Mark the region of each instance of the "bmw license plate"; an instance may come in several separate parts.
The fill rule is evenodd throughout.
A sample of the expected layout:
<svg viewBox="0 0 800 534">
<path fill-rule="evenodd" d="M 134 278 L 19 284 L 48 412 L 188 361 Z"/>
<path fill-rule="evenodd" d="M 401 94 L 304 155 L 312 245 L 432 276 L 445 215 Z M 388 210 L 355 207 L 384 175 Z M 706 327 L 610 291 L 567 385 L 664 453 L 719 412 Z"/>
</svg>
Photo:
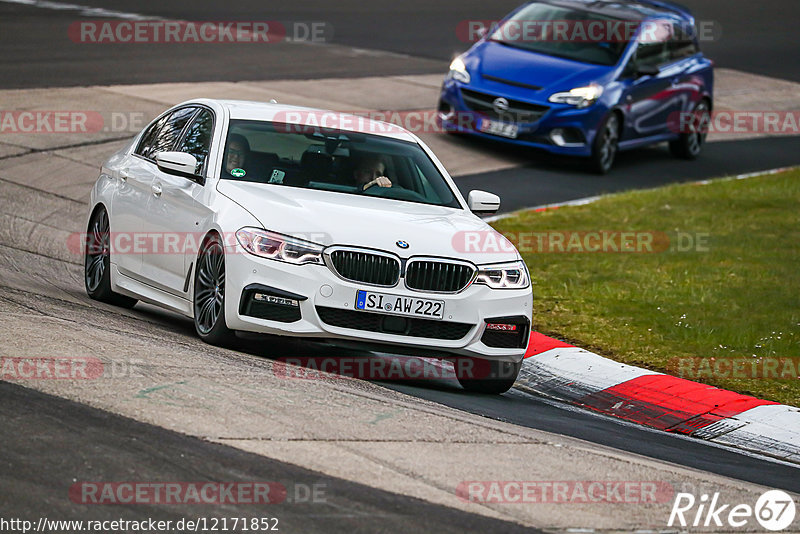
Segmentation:
<svg viewBox="0 0 800 534">
<path fill-rule="evenodd" d="M 491 134 L 511 138 L 516 138 L 518 135 L 518 125 L 513 123 L 507 123 L 499 121 L 487 119 L 482 119 L 480 125 L 480 131 Z"/>
<path fill-rule="evenodd" d="M 432 319 L 443 319 L 444 301 L 387 294 L 361 290 L 357 290 L 355 308 L 359 310 L 378 312 L 387 314 L 408 316 Z"/>
</svg>

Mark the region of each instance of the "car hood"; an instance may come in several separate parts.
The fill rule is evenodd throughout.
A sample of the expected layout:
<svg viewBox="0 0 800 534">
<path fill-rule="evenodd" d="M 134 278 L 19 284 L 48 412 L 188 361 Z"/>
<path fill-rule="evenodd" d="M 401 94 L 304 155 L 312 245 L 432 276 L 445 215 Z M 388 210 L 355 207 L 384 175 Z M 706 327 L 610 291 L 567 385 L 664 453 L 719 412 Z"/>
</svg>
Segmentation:
<svg viewBox="0 0 800 534">
<path fill-rule="evenodd" d="M 420 204 L 388 199 L 312 190 L 283 186 L 222 180 L 218 185 L 218 191 L 240 205 L 257 218 L 265 229 L 306 239 L 324 245 L 348 245 L 389 251 L 403 257 L 424 255 L 466 259 L 478 265 L 516 260 L 519 256 L 507 241 L 498 244 L 496 232 L 487 224 L 466 210 Z M 408 249 L 402 249 L 396 244 L 399 240 L 409 243 Z"/>
<path fill-rule="evenodd" d="M 612 67 L 582 63 L 509 46 L 491 41 L 486 41 L 472 51 L 478 57 L 480 74 L 537 86 L 553 91 L 567 90 L 601 80 L 611 72 Z"/>
</svg>

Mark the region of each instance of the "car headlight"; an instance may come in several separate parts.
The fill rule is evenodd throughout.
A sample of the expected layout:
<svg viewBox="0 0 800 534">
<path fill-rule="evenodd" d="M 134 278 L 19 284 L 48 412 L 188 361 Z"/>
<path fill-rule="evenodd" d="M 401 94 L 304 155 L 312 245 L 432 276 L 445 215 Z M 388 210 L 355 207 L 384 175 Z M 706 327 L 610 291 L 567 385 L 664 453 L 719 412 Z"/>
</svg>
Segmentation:
<svg viewBox="0 0 800 534">
<path fill-rule="evenodd" d="M 449 77 L 463 83 L 469 83 L 471 78 L 469 73 L 466 68 L 466 66 L 461 56 L 454 59 L 451 63 L 449 69 Z"/>
<path fill-rule="evenodd" d="M 255 228 L 242 228 L 235 233 L 239 243 L 244 249 L 253 254 L 262 257 L 297 264 L 324 264 L 322 258 L 323 246 L 314 243 L 264 230 Z"/>
<path fill-rule="evenodd" d="M 529 287 L 529 276 L 524 262 L 520 260 L 515 262 L 490 265 L 479 267 L 478 273 L 474 283 L 484 284 L 494 289 L 524 289 Z"/>
<path fill-rule="evenodd" d="M 566 92 L 559 92 L 554 94 L 549 97 L 549 101 L 555 103 L 563 103 L 575 106 L 579 108 L 587 107 L 596 102 L 603 92 L 603 87 L 597 84 L 593 83 L 587 86 L 572 89 Z"/>
</svg>

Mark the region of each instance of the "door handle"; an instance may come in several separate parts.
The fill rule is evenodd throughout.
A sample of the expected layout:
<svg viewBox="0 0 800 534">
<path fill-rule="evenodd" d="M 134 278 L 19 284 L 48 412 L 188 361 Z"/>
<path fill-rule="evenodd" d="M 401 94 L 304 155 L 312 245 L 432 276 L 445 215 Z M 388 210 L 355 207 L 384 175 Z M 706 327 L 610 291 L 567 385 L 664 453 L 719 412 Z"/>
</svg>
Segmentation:
<svg viewBox="0 0 800 534">
<path fill-rule="evenodd" d="M 152 192 L 155 197 L 160 197 L 162 193 L 162 189 L 161 184 L 157 183 L 154 183 L 151 188 Z"/>
</svg>

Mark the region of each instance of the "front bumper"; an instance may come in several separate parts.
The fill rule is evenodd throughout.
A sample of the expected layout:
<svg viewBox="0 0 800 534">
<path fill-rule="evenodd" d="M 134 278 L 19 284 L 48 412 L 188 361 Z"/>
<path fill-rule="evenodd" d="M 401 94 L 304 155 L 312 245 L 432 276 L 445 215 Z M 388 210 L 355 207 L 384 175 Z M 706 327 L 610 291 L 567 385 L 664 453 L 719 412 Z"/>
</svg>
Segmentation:
<svg viewBox="0 0 800 534">
<path fill-rule="evenodd" d="M 495 290 L 476 283 L 458 294 L 434 294 L 408 290 L 402 283 L 390 288 L 378 288 L 341 279 L 323 265 L 296 265 L 258 257 L 248 253 L 237 244 L 227 249 L 225 315 L 228 328 L 242 331 L 299 337 L 354 341 L 403 347 L 406 352 L 417 350 L 421 353 L 440 352 L 444 355 L 464 355 L 511 362 L 521 362 L 527 347 L 527 338 L 522 345 L 510 348 L 487 345 L 481 340 L 486 332 L 486 319 L 515 317 L 530 318 L 532 307 L 532 290 Z M 394 295 L 444 300 L 444 317 L 442 321 L 428 320 L 417 328 L 408 328 L 409 334 L 399 334 L 362 328 L 371 324 L 366 318 L 373 313 L 353 310 L 358 289 L 366 289 Z M 272 320 L 254 317 L 243 297 L 249 298 L 257 287 L 277 290 L 276 297 L 296 301 L 298 310 L 290 310 Z M 496 339 L 497 335 L 487 335 L 484 340 Z M 486 341 L 497 346 L 495 341 Z"/>
<path fill-rule="evenodd" d="M 573 156 L 590 156 L 597 128 L 607 111 L 600 103 L 581 109 L 573 106 L 548 102 L 546 96 L 533 94 L 523 97 L 513 92 L 505 91 L 504 85 L 494 82 L 483 85 L 466 85 L 452 79 L 445 79 L 441 91 L 437 116 L 440 126 L 445 130 L 469 134 L 497 141 L 542 149 L 552 153 Z M 500 97 L 550 108 L 534 122 L 515 121 L 519 130 L 516 139 L 487 133 L 480 130 L 483 114 L 470 108 L 465 101 L 461 92 L 461 88 L 467 88 L 491 98 Z"/>
</svg>

